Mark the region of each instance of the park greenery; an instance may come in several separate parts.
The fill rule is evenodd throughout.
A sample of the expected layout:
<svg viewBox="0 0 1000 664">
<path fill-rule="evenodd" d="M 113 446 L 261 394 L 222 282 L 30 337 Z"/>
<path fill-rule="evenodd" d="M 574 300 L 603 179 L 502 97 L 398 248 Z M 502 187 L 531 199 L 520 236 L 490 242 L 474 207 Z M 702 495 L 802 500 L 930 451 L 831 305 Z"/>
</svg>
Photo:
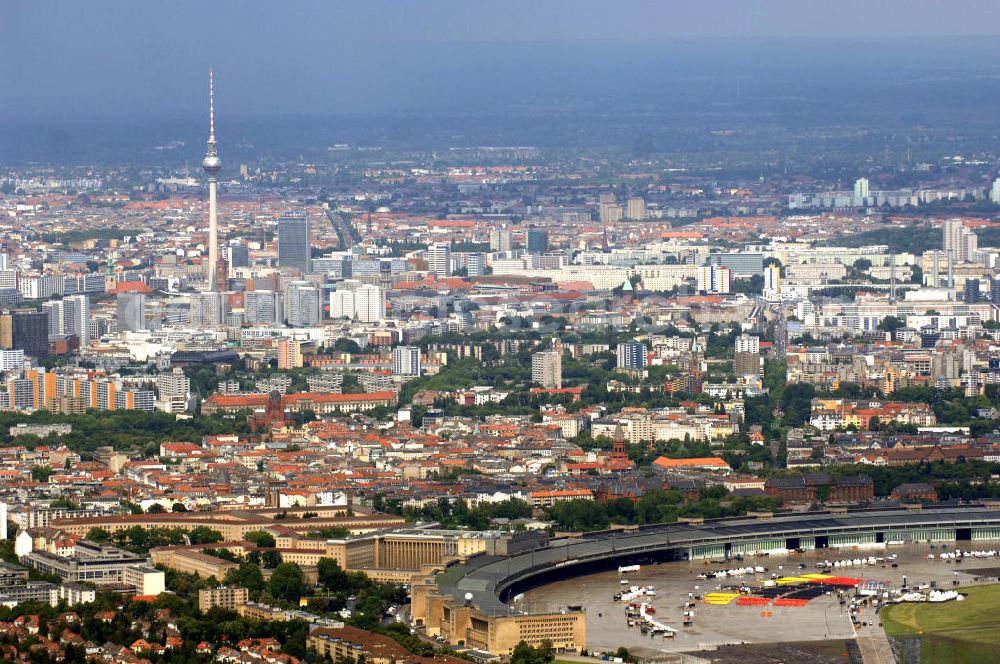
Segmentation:
<svg viewBox="0 0 1000 664">
<path fill-rule="evenodd" d="M 821 245 L 841 247 L 858 247 L 874 245 L 888 245 L 893 252 L 920 253 L 936 249 L 941 249 L 942 236 L 940 228 L 927 224 L 920 224 L 906 227 L 885 227 L 854 234 L 841 234 L 819 243 Z"/>
<path fill-rule="evenodd" d="M 531 518 L 533 508 L 526 502 L 519 499 L 512 499 L 495 503 L 486 503 L 470 508 L 465 500 L 443 498 L 420 508 L 400 506 L 402 501 L 395 499 L 387 499 L 377 494 L 372 502 L 375 509 L 403 516 L 410 520 L 437 521 L 445 528 L 467 528 L 475 530 L 489 529 L 492 519 L 516 519 Z"/>
<path fill-rule="evenodd" d="M 86 539 L 97 542 L 109 543 L 135 553 L 145 554 L 154 548 L 162 546 L 175 546 L 188 543 L 193 544 L 210 544 L 223 541 L 223 537 L 219 532 L 205 526 L 199 526 L 189 529 L 177 527 L 151 527 L 147 528 L 140 525 L 130 527 L 110 533 L 98 527 L 91 528 L 86 535 Z"/>
<path fill-rule="evenodd" d="M 696 500 L 688 502 L 680 492 L 672 490 L 649 490 L 636 502 L 629 498 L 615 498 L 603 503 L 590 500 L 579 500 L 561 501 L 546 510 L 546 516 L 553 521 L 557 530 L 570 531 L 585 531 L 602 530 L 614 525 L 639 525 L 674 522 L 681 518 L 719 518 L 744 515 L 749 511 L 773 511 L 781 504 L 775 499 L 768 497 L 739 497 L 731 495 L 724 487 L 715 486 L 702 488 Z"/>
<path fill-rule="evenodd" d="M 896 649 L 901 655 L 901 663 L 908 664 L 921 661 L 948 664 L 995 661 L 1000 642 L 1000 618 L 995 610 L 1000 598 L 1000 585 L 988 585 L 962 589 L 965 601 L 942 604 L 929 604 L 905 603 L 888 606 L 881 613 L 880 617 L 886 632 L 900 646 Z M 916 641 L 916 648 L 907 647 L 909 643 Z"/>
<path fill-rule="evenodd" d="M 8 433 L 9 427 L 22 422 L 34 425 L 60 423 L 72 424 L 73 432 L 43 439 L 33 435 L 21 435 L 16 438 L 17 444 L 32 449 L 40 445 L 58 444 L 89 458 L 98 447 L 110 446 L 117 450 L 132 450 L 151 458 L 159 454 L 159 443 L 170 441 L 183 441 L 200 443 L 205 435 L 248 434 L 250 429 L 243 418 L 229 418 L 222 415 L 202 416 L 186 419 L 178 419 L 174 415 L 158 411 L 149 412 L 124 410 L 108 411 L 91 410 L 84 414 L 72 415 L 40 410 L 30 414 L 13 412 L 0 412 L 0 443 L 8 444 L 13 440 Z"/>
</svg>

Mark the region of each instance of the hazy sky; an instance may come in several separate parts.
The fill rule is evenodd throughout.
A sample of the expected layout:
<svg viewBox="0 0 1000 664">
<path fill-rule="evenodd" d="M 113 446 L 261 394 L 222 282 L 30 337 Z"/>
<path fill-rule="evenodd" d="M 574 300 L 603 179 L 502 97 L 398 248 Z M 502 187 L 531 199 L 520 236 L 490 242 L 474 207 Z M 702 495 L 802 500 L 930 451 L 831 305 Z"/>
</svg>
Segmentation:
<svg viewBox="0 0 1000 664">
<path fill-rule="evenodd" d="M 550 83 L 558 87 L 570 73 L 584 81 L 588 71 L 575 71 L 579 63 L 603 65 L 603 48 L 623 60 L 609 63 L 606 82 L 616 80 L 615 68 L 685 67 L 679 62 L 650 62 L 642 50 L 629 51 L 629 44 L 701 40 L 705 49 L 724 51 L 738 41 L 778 37 L 802 40 L 802 52 L 808 52 L 815 38 L 856 39 L 1000 34 L 1000 0 L 453 0 L 280 0 L 96 0 L 90 1 L 0 0 L 0 114 L 9 118 L 187 114 L 203 108 L 208 65 L 217 69 L 220 111 L 254 114 L 395 111 L 469 101 L 488 101 L 495 76 L 497 94 L 510 95 L 522 80 L 533 95 Z M 836 61 L 837 49 L 827 49 L 827 56 Z"/>
</svg>

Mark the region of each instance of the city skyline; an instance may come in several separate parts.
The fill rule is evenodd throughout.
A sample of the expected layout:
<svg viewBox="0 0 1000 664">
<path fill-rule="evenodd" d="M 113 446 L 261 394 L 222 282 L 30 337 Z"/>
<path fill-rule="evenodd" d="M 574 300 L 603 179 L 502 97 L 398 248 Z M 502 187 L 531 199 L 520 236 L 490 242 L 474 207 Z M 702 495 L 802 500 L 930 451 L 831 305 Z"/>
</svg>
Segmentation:
<svg viewBox="0 0 1000 664">
<path fill-rule="evenodd" d="M 994 661 L 1000 585 L 983 562 L 1000 557 L 1000 33 L 1000 5 L 982 0 L 611 2 L 264 2 L 76 3 L 4 2 L 0 11 L 0 285 L 0 613 L 4 662 L 360 662 L 544 664 L 665 661 L 786 662 Z"/>
</svg>

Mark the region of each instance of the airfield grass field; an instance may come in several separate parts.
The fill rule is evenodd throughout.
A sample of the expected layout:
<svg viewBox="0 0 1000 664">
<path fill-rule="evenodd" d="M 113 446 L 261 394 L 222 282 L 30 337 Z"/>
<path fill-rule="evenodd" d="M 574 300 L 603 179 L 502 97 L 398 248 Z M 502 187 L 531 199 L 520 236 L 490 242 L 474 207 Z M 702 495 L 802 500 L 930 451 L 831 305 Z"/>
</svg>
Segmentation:
<svg viewBox="0 0 1000 664">
<path fill-rule="evenodd" d="M 892 638 L 919 637 L 921 662 L 933 662 L 937 664 L 962 664 L 995 661 L 1000 651 L 1000 584 L 965 588 L 961 591 L 967 594 L 965 601 L 936 604 L 897 604 L 882 610 L 881 619 L 886 633 Z"/>
</svg>

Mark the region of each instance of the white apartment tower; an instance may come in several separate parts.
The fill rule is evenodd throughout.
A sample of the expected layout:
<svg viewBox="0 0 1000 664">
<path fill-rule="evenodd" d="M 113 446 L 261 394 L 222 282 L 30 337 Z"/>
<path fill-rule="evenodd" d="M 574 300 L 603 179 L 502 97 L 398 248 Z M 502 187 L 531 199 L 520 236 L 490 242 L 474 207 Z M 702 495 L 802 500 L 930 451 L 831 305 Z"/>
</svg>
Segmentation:
<svg viewBox="0 0 1000 664">
<path fill-rule="evenodd" d="M 532 381 L 547 389 L 560 389 L 562 385 L 561 354 L 558 350 L 547 350 L 535 353 L 532 357 Z"/>
<path fill-rule="evenodd" d="M 350 290 L 335 290 L 330 293 L 330 319 L 353 319 L 355 315 L 355 299 L 354 292 Z"/>
<path fill-rule="evenodd" d="M 310 282 L 302 281 L 295 281 L 288 285 L 285 292 L 285 312 L 288 325 L 294 327 L 310 327 L 318 324 L 321 319 L 321 297 L 319 288 Z"/>
<path fill-rule="evenodd" d="M 382 287 L 370 284 L 366 284 L 361 286 L 354 291 L 354 307 L 355 315 L 359 321 L 372 323 L 384 320 L 386 316 L 386 302 L 385 293 Z"/>
<path fill-rule="evenodd" d="M 852 202 L 854 207 L 862 207 L 868 204 L 870 195 L 869 186 L 869 179 L 861 177 L 855 181 Z"/>
<path fill-rule="evenodd" d="M 944 221 L 943 230 L 943 249 L 946 257 L 950 256 L 951 260 L 956 263 L 972 262 L 978 249 L 978 236 L 970 229 L 966 227 L 961 219 L 949 219 Z"/>
<path fill-rule="evenodd" d="M 419 347 L 413 346 L 398 346 L 393 349 L 392 357 L 393 363 L 393 375 L 415 377 L 421 375 L 421 352 Z"/>
</svg>

